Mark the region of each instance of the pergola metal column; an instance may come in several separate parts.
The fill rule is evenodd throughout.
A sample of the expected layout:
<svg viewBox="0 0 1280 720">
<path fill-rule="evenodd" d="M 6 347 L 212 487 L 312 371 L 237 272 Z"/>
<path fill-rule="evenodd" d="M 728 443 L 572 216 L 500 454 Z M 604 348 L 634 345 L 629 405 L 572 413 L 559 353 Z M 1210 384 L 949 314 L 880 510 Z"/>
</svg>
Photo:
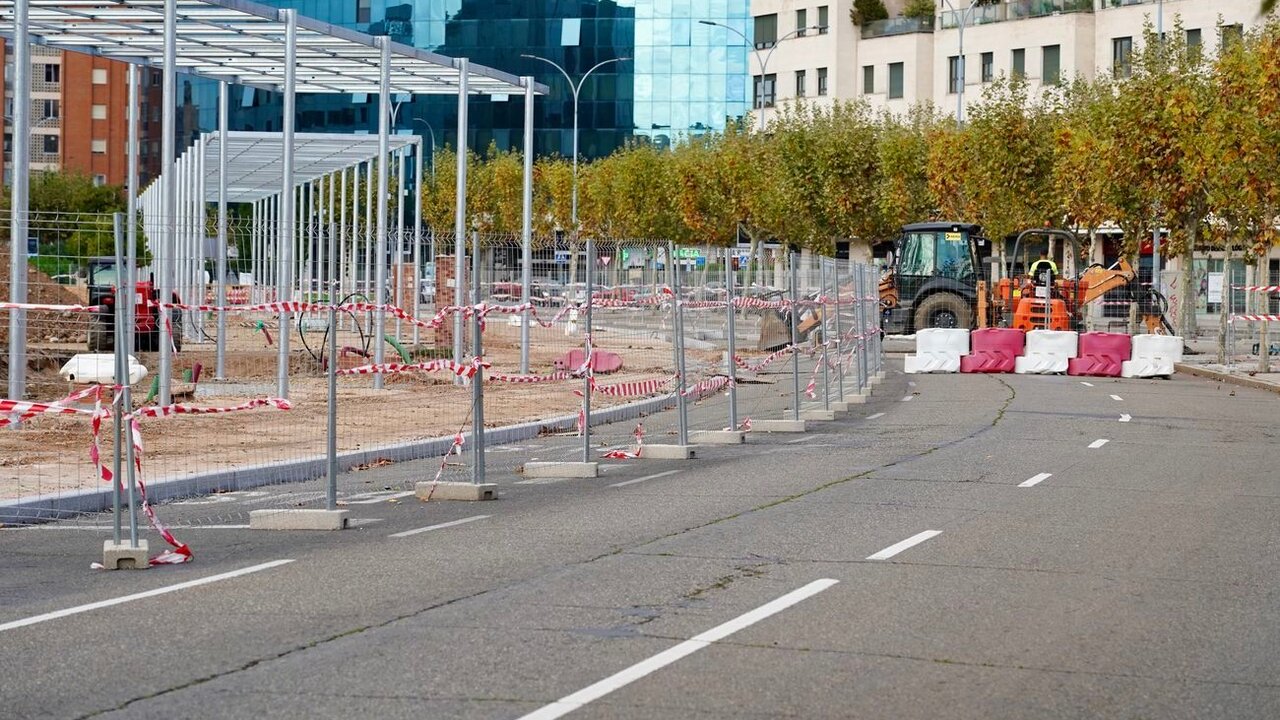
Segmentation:
<svg viewBox="0 0 1280 720">
<path fill-rule="evenodd" d="M 383 364 L 385 356 L 385 326 L 387 239 L 387 211 L 390 114 L 390 39 L 384 36 L 376 38 L 380 50 L 379 109 L 378 131 L 379 135 L 377 193 L 376 260 L 377 264 L 376 279 L 375 343 L 374 364 Z M 383 374 L 374 375 L 374 389 L 384 389 Z"/>
<path fill-rule="evenodd" d="M 424 175 L 423 156 L 423 144 L 420 137 L 416 145 L 416 152 L 414 168 L 415 175 L 414 190 L 414 212 L 415 216 L 413 235 L 414 240 L 413 263 L 414 280 L 412 284 L 413 302 L 413 317 L 417 319 L 421 309 L 420 305 L 422 276 L 422 215 L 423 211 L 421 185 Z M 416 348 L 420 340 L 420 326 L 415 323 L 413 330 L 413 343 Z"/>
<path fill-rule="evenodd" d="M 137 269 L 137 245 L 139 162 L 139 131 L 140 119 L 139 74 L 137 65 L 129 64 L 127 73 L 128 91 L 128 122 L 127 135 L 128 139 L 126 197 L 126 237 L 127 241 L 126 254 L 126 264 L 133 274 Z M 136 310 L 134 304 L 126 304 L 125 309 L 125 329 L 124 333 L 126 354 L 133 352 L 136 345 L 136 331 L 134 317 Z"/>
<path fill-rule="evenodd" d="M 466 305 L 465 276 L 466 235 L 467 231 L 466 222 L 467 199 L 466 195 L 468 132 L 468 59 L 462 58 L 457 61 L 459 71 L 457 125 L 458 139 L 457 143 L 455 225 L 455 288 L 454 301 L 457 306 Z M 455 313 L 454 318 L 453 358 L 455 363 L 461 363 L 463 354 L 463 313 Z"/>
<path fill-rule="evenodd" d="M 221 308 L 225 307 L 227 298 L 226 289 L 228 242 L 227 231 L 227 163 L 228 87 L 227 82 L 219 82 L 218 114 L 219 146 L 219 176 L 217 230 L 217 295 L 216 304 Z M 217 341 L 215 379 L 220 380 L 226 379 L 225 364 L 227 324 L 225 310 L 220 309 L 217 314 Z"/>
<path fill-rule="evenodd" d="M 30 72 L 29 8 L 27 0 L 14 0 L 14 28 L 13 113 L 10 251 L 10 302 L 27 303 L 27 263 L 30 132 Z M 9 325 L 8 397 L 15 400 L 23 399 L 25 391 L 26 356 L 26 314 L 24 310 L 10 310 Z"/>
<path fill-rule="evenodd" d="M 292 281 L 293 227 L 295 219 L 294 196 L 294 139 L 296 71 L 296 10 L 280 10 L 280 17 L 286 22 L 286 54 L 282 120 L 282 190 L 280 198 L 280 227 L 278 231 L 278 300 L 287 301 L 291 299 Z M 278 330 L 277 397 L 287 398 L 289 394 L 289 331 L 291 324 L 290 313 L 282 311 Z"/>
<path fill-rule="evenodd" d="M 395 304 L 401 309 L 405 307 L 404 288 L 404 274 L 403 239 L 406 209 L 405 198 L 406 176 L 406 150 L 402 148 L 396 152 L 398 179 L 396 207 L 397 227 L 394 254 L 396 271 L 395 276 L 396 285 L 395 294 Z M 398 342 L 402 336 L 402 321 L 398 315 L 395 324 L 395 335 Z"/>
<path fill-rule="evenodd" d="M 175 126 L 175 115 L 177 107 L 176 86 L 176 39 L 177 33 L 176 0 L 164 0 L 163 62 L 162 79 L 161 221 L 163 229 L 158 247 L 153 249 L 153 262 L 156 266 L 158 294 L 162 302 L 171 302 L 173 290 L 173 263 L 177 241 L 177 202 L 175 162 L 176 147 Z M 165 405 L 171 404 L 172 338 L 172 324 L 160 322 L 158 403 Z"/>
<path fill-rule="evenodd" d="M 524 123 L 522 223 L 522 302 L 531 304 L 532 260 L 532 187 L 534 144 L 534 78 L 525 75 L 522 79 L 525 90 Z M 520 372 L 527 375 L 530 371 L 530 337 L 531 311 L 526 310 L 522 317 L 521 338 Z"/>
</svg>

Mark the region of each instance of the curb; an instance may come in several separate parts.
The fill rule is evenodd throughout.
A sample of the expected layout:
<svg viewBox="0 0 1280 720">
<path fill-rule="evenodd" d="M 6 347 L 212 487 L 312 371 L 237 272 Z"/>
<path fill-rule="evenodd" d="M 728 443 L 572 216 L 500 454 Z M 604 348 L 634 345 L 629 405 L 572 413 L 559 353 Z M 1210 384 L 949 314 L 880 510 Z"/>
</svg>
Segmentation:
<svg viewBox="0 0 1280 720">
<path fill-rule="evenodd" d="M 1203 378 L 1280 394 L 1280 385 L 1259 380 L 1246 376 L 1241 376 L 1193 365 L 1181 363 L 1175 363 L 1175 371 Z"/>
<path fill-rule="evenodd" d="M 215 490 L 227 492 L 289 482 L 301 482 L 323 477 L 327 472 L 327 459 L 321 455 L 310 458 L 250 466 L 158 481 L 147 484 L 148 498 L 152 503 L 210 493 Z M 0 502 L 0 524 L 32 524 L 108 510 L 113 506 L 112 490 L 108 487 L 82 490 L 71 493 L 28 496 Z M 399 462 L 440 457 L 452 446 L 453 439 L 453 435 L 362 450 L 338 453 L 338 468 L 341 473 L 383 459 Z M 577 415 L 573 414 L 496 428 L 485 428 L 486 446 L 507 444 L 535 438 L 546 432 L 568 430 L 576 427 Z M 595 411 L 591 414 L 592 426 L 630 420 L 675 406 L 675 393 Z M 471 432 L 462 434 L 466 442 L 470 442 Z"/>
</svg>

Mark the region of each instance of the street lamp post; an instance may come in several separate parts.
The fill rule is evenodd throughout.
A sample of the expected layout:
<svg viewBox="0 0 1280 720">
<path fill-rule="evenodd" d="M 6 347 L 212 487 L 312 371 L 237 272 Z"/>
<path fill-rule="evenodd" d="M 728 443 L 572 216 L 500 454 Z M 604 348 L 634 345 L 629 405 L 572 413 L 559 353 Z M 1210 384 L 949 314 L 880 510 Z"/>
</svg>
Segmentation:
<svg viewBox="0 0 1280 720">
<path fill-rule="evenodd" d="M 413 118 L 412 123 L 421 123 L 428 129 L 430 140 L 432 146 L 431 155 L 431 170 L 433 182 L 435 180 L 436 174 L 436 160 L 435 156 L 436 150 L 436 144 L 433 127 L 425 118 Z M 419 174 L 421 170 L 419 167 Z"/>
<path fill-rule="evenodd" d="M 968 6 L 961 12 L 957 10 L 950 0 L 943 0 L 951 10 L 953 14 L 960 12 L 960 20 L 958 24 L 958 38 L 959 44 L 957 70 L 958 77 L 957 88 L 957 126 L 962 128 L 963 124 L 965 77 L 964 31 L 974 10 L 981 0 L 971 0 Z"/>
<path fill-rule="evenodd" d="M 776 40 L 768 53 L 761 57 L 760 50 L 742 32 L 731 26 L 710 20 L 698 20 L 699 24 L 724 28 L 741 37 L 746 45 L 751 48 L 760 68 L 760 91 L 756 93 L 758 110 L 759 130 L 763 133 L 765 129 L 764 108 L 764 86 L 767 74 L 767 65 L 774 51 L 783 42 L 810 30 L 822 31 L 827 26 L 809 26 L 797 28 L 791 32 Z"/>
</svg>

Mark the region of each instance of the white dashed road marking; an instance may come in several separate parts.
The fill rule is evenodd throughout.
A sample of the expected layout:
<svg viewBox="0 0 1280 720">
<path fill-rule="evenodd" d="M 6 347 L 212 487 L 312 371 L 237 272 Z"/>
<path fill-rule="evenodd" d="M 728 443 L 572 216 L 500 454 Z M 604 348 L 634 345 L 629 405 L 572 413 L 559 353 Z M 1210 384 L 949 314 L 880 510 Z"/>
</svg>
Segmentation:
<svg viewBox="0 0 1280 720">
<path fill-rule="evenodd" d="M 1088 447 L 1090 449 L 1096 449 L 1100 448 L 1110 441 L 1107 439 L 1098 439 L 1091 443 Z"/>
<path fill-rule="evenodd" d="M 1121 414 L 1120 419 L 1119 417 L 1119 422 L 1123 422 L 1126 423 L 1131 421 L 1131 415 L 1127 414 Z"/>
<path fill-rule="evenodd" d="M 668 476 L 678 473 L 681 470 L 670 470 L 638 478 L 609 485 L 609 487 L 622 487 L 650 480 Z"/>
<path fill-rule="evenodd" d="M 1109 396 L 1114 400 L 1117 401 L 1123 401 L 1123 398 L 1117 395 L 1113 394 Z"/>
<path fill-rule="evenodd" d="M 876 413 L 867 417 L 866 419 L 871 420 L 877 419 L 884 416 L 886 414 L 882 412 L 880 413 Z"/>
<path fill-rule="evenodd" d="M 448 522 L 393 534 L 389 536 L 395 538 L 406 537 L 430 531 L 452 527 L 492 517 L 489 515 L 478 515 L 470 517 Z"/>
<path fill-rule="evenodd" d="M 941 534 L 941 531 L 933 530 L 929 530 L 917 534 L 913 536 L 888 547 L 866 558 L 868 560 L 883 560 L 888 559 L 914 546 Z"/>
<path fill-rule="evenodd" d="M 1019 484 L 1018 487 L 1023 488 L 1032 487 L 1053 476 L 1051 473 L 1040 473 Z"/>
</svg>

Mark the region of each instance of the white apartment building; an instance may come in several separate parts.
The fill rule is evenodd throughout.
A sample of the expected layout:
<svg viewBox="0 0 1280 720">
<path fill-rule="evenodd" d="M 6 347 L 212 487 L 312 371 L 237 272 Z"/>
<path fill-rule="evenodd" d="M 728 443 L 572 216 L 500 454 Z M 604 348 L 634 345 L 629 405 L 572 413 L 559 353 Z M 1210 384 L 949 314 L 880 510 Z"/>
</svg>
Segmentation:
<svg viewBox="0 0 1280 720">
<path fill-rule="evenodd" d="M 1188 41 L 1214 53 L 1219 45 L 1219 18 L 1226 34 L 1240 32 L 1260 22 L 1258 0 L 1005 0 L 971 8 L 963 34 L 963 79 L 960 72 L 960 19 L 969 5 L 968 0 L 939 0 L 931 18 L 901 17 L 907 0 L 884 0 L 890 18 L 855 26 L 849 16 L 853 0 L 752 0 L 755 52 L 750 64 L 753 80 L 753 108 L 763 102 L 766 123 L 779 106 L 802 96 L 809 103 L 861 97 L 875 107 L 905 112 L 915 102 L 931 100 L 944 111 L 954 113 L 962 93 L 965 107 L 980 100 L 983 88 L 999 77 L 1019 73 L 1029 80 L 1032 92 L 1079 77 L 1091 78 L 1100 73 L 1126 73 L 1134 45 L 1141 42 L 1144 22 L 1162 16 L 1164 31 L 1171 31 L 1178 16 Z M 825 25 L 825 31 L 797 29 Z"/>
</svg>

